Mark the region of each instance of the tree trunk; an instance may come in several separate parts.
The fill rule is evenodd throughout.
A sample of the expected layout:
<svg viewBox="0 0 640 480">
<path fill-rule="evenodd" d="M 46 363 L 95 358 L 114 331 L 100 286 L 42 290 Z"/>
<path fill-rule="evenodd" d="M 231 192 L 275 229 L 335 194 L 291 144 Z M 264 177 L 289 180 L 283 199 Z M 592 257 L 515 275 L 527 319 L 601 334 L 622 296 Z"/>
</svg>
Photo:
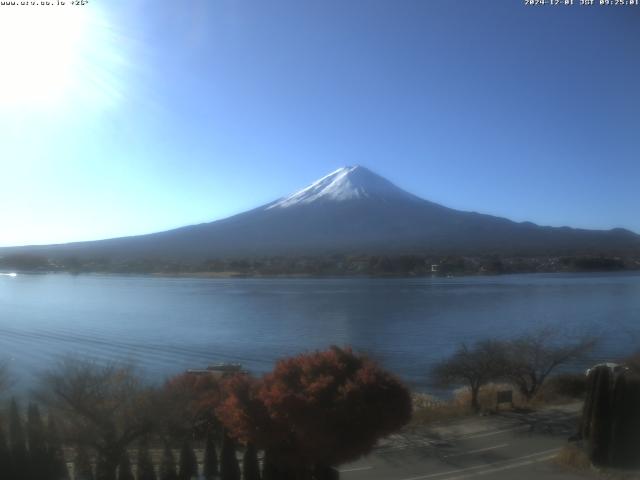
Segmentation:
<svg viewBox="0 0 640 480">
<path fill-rule="evenodd" d="M 227 432 L 224 433 L 221 451 L 220 466 L 220 474 L 221 480 L 240 480 L 241 475 L 236 456 L 235 441 L 229 436 Z"/>
<path fill-rule="evenodd" d="M 76 456 L 74 462 L 74 480 L 94 480 L 93 470 L 92 469 L 91 460 L 87 451 L 83 446 L 76 446 Z"/>
<path fill-rule="evenodd" d="M 246 447 L 243 458 L 243 474 L 242 476 L 243 480 L 260 480 L 260 473 L 258 459 L 257 454 L 257 450 L 253 444 L 249 443 Z"/>
<path fill-rule="evenodd" d="M 100 454 L 97 461 L 96 466 L 96 474 L 95 476 L 96 480 L 116 480 L 116 475 L 117 469 L 119 462 L 119 457 L 112 455 Z"/>
<path fill-rule="evenodd" d="M 166 444 L 164 450 L 160 468 L 159 480 L 178 480 L 178 476 L 176 470 L 175 458 L 169 444 Z"/>
<path fill-rule="evenodd" d="M 137 480 L 157 480 L 157 478 L 153 465 L 152 459 L 149 452 L 147 443 L 143 439 L 140 443 L 138 447 L 137 468 Z"/>
<path fill-rule="evenodd" d="M 520 388 L 520 392 L 528 403 L 531 400 L 537 392 L 537 387 L 532 386 L 530 387 L 524 386 Z"/>
<path fill-rule="evenodd" d="M 213 433 L 209 431 L 206 436 L 206 441 L 205 445 L 204 458 L 203 473 L 205 480 L 212 480 L 217 477 L 219 472 L 218 463 L 217 453 L 214 440 Z"/>
<path fill-rule="evenodd" d="M 189 441 L 185 440 L 182 446 L 179 459 L 179 480 L 190 480 L 198 477 L 198 463 L 196 455 Z"/>
<path fill-rule="evenodd" d="M 262 476 L 262 480 L 279 480 L 279 474 L 278 469 L 273 460 L 271 452 L 266 449 L 263 461 Z"/>
<path fill-rule="evenodd" d="M 537 375 L 533 374 L 531 376 L 531 385 L 526 389 L 525 396 L 526 400 L 529 401 L 534 397 L 538 390 L 539 386 L 542 382 L 538 382 Z"/>
<path fill-rule="evenodd" d="M 118 480 L 135 480 L 135 476 L 133 474 L 131 467 L 130 459 L 128 453 L 124 452 L 119 463 L 118 472 Z"/>
<path fill-rule="evenodd" d="M 478 412 L 480 411 L 480 407 L 478 399 L 479 393 L 479 388 L 481 387 L 475 385 L 471 387 L 471 406 L 474 412 Z"/>
</svg>

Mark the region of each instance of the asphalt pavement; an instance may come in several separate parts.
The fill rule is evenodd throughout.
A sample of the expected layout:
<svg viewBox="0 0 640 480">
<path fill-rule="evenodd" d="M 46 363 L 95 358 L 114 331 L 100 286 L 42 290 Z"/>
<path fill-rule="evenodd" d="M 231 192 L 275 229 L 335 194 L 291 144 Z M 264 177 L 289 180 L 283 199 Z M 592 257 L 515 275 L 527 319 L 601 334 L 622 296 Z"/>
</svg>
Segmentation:
<svg viewBox="0 0 640 480">
<path fill-rule="evenodd" d="M 579 405 L 570 405 L 537 412 L 505 412 L 485 417 L 475 417 L 435 427 L 418 429 L 385 439 L 373 453 L 354 463 L 340 466 L 341 478 L 345 480 L 456 480 L 477 478 L 529 480 L 563 480 L 582 479 L 586 476 L 560 468 L 553 460 L 560 449 L 567 444 L 568 437 L 575 433 L 578 420 Z"/>
</svg>

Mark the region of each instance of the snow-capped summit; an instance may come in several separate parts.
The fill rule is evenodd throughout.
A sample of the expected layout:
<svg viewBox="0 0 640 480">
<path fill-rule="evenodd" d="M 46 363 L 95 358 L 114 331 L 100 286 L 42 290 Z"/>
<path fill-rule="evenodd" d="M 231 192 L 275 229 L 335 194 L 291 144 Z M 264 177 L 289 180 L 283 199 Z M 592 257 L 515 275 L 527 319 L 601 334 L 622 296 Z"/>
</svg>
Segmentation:
<svg viewBox="0 0 640 480">
<path fill-rule="evenodd" d="M 267 257 L 274 256 L 344 254 L 398 254 L 415 253 L 458 254 L 557 255 L 611 252 L 640 252 L 640 236 L 625 230 L 596 231 L 538 226 L 531 223 L 519 223 L 493 216 L 455 210 L 412 195 L 364 167 L 352 166 L 338 169 L 292 195 L 221 220 L 147 235 L 73 244 L 0 249 L 0 256 L 12 253 L 27 253 L 54 258 L 73 258 L 127 260 L 161 259 L 200 262 L 206 259 Z"/>
<path fill-rule="evenodd" d="M 364 167 L 357 165 L 342 167 L 321 178 L 310 185 L 288 196 L 268 205 L 265 209 L 286 208 L 322 201 L 329 201 L 338 202 L 350 200 L 375 198 L 381 200 L 396 198 L 408 199 L 414 196 L 396 186 L 387 180 Z"/>
</svg>

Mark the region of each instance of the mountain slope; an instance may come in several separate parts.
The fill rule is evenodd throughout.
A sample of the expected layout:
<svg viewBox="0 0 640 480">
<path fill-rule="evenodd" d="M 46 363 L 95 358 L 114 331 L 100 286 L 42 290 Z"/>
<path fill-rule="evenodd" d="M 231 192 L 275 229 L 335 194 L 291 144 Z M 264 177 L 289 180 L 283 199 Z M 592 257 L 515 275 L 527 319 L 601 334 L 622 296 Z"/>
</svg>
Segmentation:
<svg viewBox="0 0 640 480">
<path fill-rule="evenodd" d="M 285 255 L 306 255 L 338 253 L 488 253 L 533 255 L 550 253 L 563 254 L 640 252 L 640 236 L 623 229 L 601 231 L 537 226 L 529 222 L 519 223 L 493 216 L 454 210 L 414 196 L 365 168 L 358 166 L 338 169 L 296 193 L 250 211 L 221 220 L 153 234 L 91 242 L 15 249 L 0 249 L 0 255 L 18 251 L 40 254 L 54 258 L 67 256 L 122 259 L 159 258 L 190 260 L 202 260 L 208 258 Z"/>
</svg>

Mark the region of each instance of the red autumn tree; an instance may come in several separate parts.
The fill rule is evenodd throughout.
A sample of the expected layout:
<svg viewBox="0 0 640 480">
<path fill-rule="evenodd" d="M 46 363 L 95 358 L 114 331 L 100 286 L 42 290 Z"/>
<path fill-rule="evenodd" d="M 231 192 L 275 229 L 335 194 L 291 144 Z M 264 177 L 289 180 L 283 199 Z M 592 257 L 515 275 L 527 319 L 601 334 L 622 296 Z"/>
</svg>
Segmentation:
<svg viewBox="0 0 640 480">
<path fill-rule="evenodd" d="M 271 419 L 265 405 L 260 396 L 262 382 L 247 374 L 241 374 L 226 378 L 222 385 L 223 398 L 216 410 L 217 417 L 234 438 L 245 444 L 253 444 L 261 447 L 283 438 L 277 438 L 276 426 Z"/>
<path fill-rule="evenodd" d="M 168 380 L 164 387 L 163 403 L 166 410 L 171 413 L 166 417 L 171 419 L 171 424 L 167 426 L 169 433 L 178 433 L 186 431 L 192 432 L 202 436 L 215 427 L 217 421 L 214 412 L 222 399 L 221 386 L 221 381 L 212 375 L 183 373 Z"/>
<path fill-rule="evenodd" d="M 297 470 L 319 470 L 353 460 L 369 452 L 378 439 L 392 433 L 407 423 L 411 415 L 411 399 L 408 391 L 397 378 L 380 368 L 375 362 L 348 349 L 333 347 L 326 351 L 300 355 L 278 362 L 273 372 L 265 377 L 261 384 L 251 380 L 242 380 L 227 392 L 227 396 L 218 411 L 221 421 L 236 438 L 255 443 L 267 451 L 269 458 L 279 467 Z"/>
<path fill-rule="evenodd" d="M 273 422 L 260 395 L 262 387 L 262 382 L 246 374 L 233 376 L 223 383 L 223 391 L 224 399 L 216 410 L 217 416 L 230 436 L 245 444 L 244 473 L 245 477 L 251 478 L 258 472 L 251 469 L 252 465 L 257 466 L 257 448 L 268 450 L 277 445 L 282 448 L 288 438 L 286 432 L 278 429 L 279 425 Z M 269 476 L 269 456 L 265 456 L 263 470 L 263 480 L 284 479 L 282 475 Z"/>
</svg>

